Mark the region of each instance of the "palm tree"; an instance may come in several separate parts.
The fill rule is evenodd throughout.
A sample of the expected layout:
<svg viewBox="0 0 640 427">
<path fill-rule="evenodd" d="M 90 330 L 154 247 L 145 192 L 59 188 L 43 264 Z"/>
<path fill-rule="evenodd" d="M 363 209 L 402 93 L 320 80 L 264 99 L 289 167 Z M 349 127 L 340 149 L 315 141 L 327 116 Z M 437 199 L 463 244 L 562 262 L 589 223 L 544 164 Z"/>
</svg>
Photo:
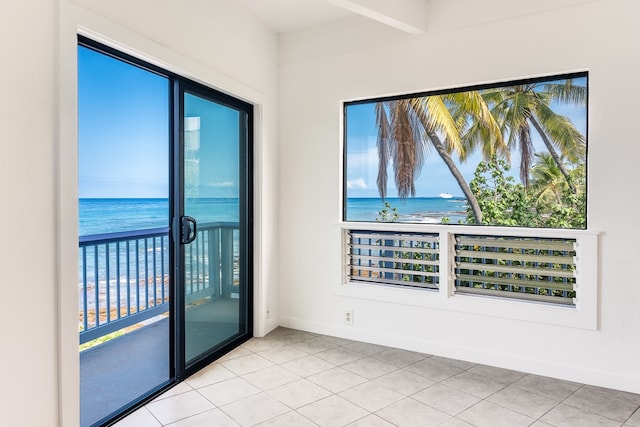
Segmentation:
<svg viewBox="0 0 640 427">
<path fill-rule="evenodd" d="M 498 146 L 503 152 L 505 148 L 499 127 L 483 98 L 477 91 L 467 92 L 381 102 L 376 103 L 376 118 L 378 129 L 377 143 L 379 163 L 377 183 L 380 195 L 383 201 L 387 193 L 387 166 L 391 160 L 399 198 L 415 196 L 415 179 L 419 176 L 427 153 L 432 147 L 445 163 L 465 196 L 477 224 L 482 223 L 482 213 L 476 198 L 451 157 L 454 152 L 462 159 L 466 158 L 467 152 L 460 136 L 471 120 L 477 125 L 478 135 L 483 134 L 493 146 L 493 152 Z"/>
<path fill-rule="evenodd" d="M 555 113 L 550 106 L 552 101 L 582 105 L 586 105 L 586 87 L 575 85 L 572 79 L 567 79 L 561 82 L 553 82 L 544 84 L 534 83 L 495 88 L 484 91 L 483 96 L 492 107 L 492 113 L 501 123 L 503 135 L 508 135 L 507 144 L 510 149 L 517 148 L 521 155 L 520 168 L 520 178 L 525 186 L 529 186 L 529 172 L 533 158 L 532 127 L 540 136 L 548 152 L 556 164 L 572 192 L 576 191 L 569 172 L 557 150 L 571 162 L 578 163 L 583 161 L 586 147 L 584 136 L 575 127 L 568 117 Z"/>
<path fill-rule="evenodd" d="M 548 153 L 535 153 L 536 160 L 531 170 L 531 188 L 538 204 L 552 200 L 559 204 L 562 204 L 562 192 L 569 185 L 553 157 Z"/>
</svg>

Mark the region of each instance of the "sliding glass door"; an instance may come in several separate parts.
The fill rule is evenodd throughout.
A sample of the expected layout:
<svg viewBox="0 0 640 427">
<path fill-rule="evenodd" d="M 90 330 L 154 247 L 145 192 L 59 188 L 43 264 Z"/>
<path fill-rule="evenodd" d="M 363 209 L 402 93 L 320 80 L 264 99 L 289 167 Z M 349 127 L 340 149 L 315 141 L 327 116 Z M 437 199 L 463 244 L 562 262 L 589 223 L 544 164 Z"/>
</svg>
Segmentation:
<svg viewBox="0 0 640 427">
<path fill-rule="evenodd" d="M 250 105 L 195 84 L 181 84 L 179 93 L 180 101 L 181 145 L 179 173 L 182 177 L 177 208 L 181 211 L 179 262 L 182 268 L 179 288 L 183 298 L 181 305 L 184 334 L 184 364 L 188 371 L 209 356 L 220 353 L 231 344 L 246 335 L 250 328 L 250 313 L 248 309 L 250 298 L 250 220 L 251 216 L 250 189 Z"/>
<path fill-rule="evenodd" d="M 79 37 L 78 55 L 79 199 L 79 253 L 78 260 L 81 426 L 107 424 L 162 392 L 252 336 L 252 105 L 85 38 Z"/>
</svg>

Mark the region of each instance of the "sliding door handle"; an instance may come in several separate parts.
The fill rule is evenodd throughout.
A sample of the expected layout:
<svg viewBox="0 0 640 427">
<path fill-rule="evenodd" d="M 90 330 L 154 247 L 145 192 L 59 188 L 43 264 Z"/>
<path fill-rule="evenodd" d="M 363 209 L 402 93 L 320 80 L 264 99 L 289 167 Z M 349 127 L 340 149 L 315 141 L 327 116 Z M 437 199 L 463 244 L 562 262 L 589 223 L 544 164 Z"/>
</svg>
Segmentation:
<svg viewBox="0 0 640 427">
<path fill-rule="evenodd" d="M 196 239 L 197 235 L 197 229 L 196 220 L 189 216 L 182 216 L 181 219 L 181 244 L 188 244 L 192 242 Z"/>
</svg>

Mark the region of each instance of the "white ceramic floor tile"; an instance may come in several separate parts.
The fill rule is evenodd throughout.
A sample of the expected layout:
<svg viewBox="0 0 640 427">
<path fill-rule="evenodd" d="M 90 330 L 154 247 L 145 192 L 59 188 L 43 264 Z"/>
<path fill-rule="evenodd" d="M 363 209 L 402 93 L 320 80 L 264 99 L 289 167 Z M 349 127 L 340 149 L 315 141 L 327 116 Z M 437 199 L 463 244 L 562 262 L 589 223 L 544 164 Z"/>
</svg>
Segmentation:
<svg viewBox="0 0 640 427">
<path fill-rule="evenodd" d="M 333 342 L 338 345 L 343 346 L 350 344 L 354 342 L 353 340 L 345 339 L 346 338 L 335 337 L 324 335 L 318 335 L 321 337 L 332 342 Z"/>
<path fill-rule="evenodd" d="M 367 356 L 373 355 L 389 349 L 389 347 L 382 346 L 374 344 L 367 343 L 356 341 L 352 342 L 352 343 L 345 345 L 345 347 L 358 352 Z"/>
<path fill-rule="evenodd" d="M 412 398 L 437 409 L 449 415 L 456 415 L 479 402 L 481 399 L 475 396 L 439 383 L 434 385 L 411 396 Z"/>
<path fill-rule="evenodd" d="M 265 393 L 260 394 L 248 397 L 223 406 L 220 408 L 242 426 L 251 426 L 271 419 L 291 411 L 287 406 Z"/>
<path fill-rule="evenodd" d="M 221 365 L 237 375 L 242 375 L 274 365 L 274 363 L 256 354 L 250 354 L 248 355 L 228 360 L 220 363 Z"/>
<path fill-rule="evenodd" d="M 430 356 L 420 353 L 419 353 L 398 349 L 390 349 L 377 353 L 372 356 L 373 357 L 398 368 L 402 368 L 425 359 Z"/>
<path fill-rule="evenodd" d="M 264 391 L 269 390 L 300 379 L 300 377 L 292 372 L 277 365 L 252 372 L 243 376 L 244 379 Z"/>
<path fill-rule="evenodd" d="M 338 395 L 371 412 L 377 411 L 405 398 L 405 395 L 387 388 L 379 384 L 370 381 L 344 391 Z"/>
<path fill-rule="evenodd" d="M 301 415 L 294 411 L 291 411 L 272 419 L 256 425 L 258 427 L 317 427 L 317 425 L 312 422 Z"/>
<path fill-rule="evenodd" d="M 268 394 L 277 399 L 291 408 L 296 409 L 329 396 L 331 392 L 321 387 L 306 379 L 301 379 L 276 388 L 269 391 Z"/>
<path fill-rule="evenodd" d="M 529 374 L 512 384 L 513 385 L 524 389 L 533 393 L 536 393 L 559 402 L 570 396 L 573 393 L 582 385 L 571 382 L 547 377 Z"/>
<path fill-rule="evenodd" d="M 471 368 L 476 365 L 475 363 L 459 360 L 438 356 L 432 356 L 432 360 L 447 364 L 455 367 L 461 370 L 467 370 Z"/>
<path fill-rule="evenodd" d="M 536 419 L 540 417 L 557 405 L 557 401 L 535 393 L 513 386 L 509 386 L 490 396 L 487 400 L 498 405 L 508 408 Z"/>
<path fill-rule="evenodd" d="M 640 400 L 637 399 L 638 395 L 592 386 L 583 386 L 578 390 L 566 399 L 563 403 L 580 408 L 588 412 L 597 414 L 617 421 L 624 422 L 634 413 L 640 404 Z"/>
<path fill-rule="evenodd" d="M 188 378 L 185 383 L 196 389 L 236 377 L 236 375 L 218 363 L 213 363 Z"/>
<path fill-rule="evenodd" d="M 288 346 L 284 346 L 257 353 L 262 357 L 274 363 L 278 364 L 303 357 L 309 354 L 305 352 Z"/>
<path fill-rule="evenodd" d="M 232 350 L 228 353 L 224 355 L 217 360 L 217 363 L 221 363 L 221 362 L 252 354 L 253 352 L 249 351 L 241 346 Z"/>
<path fill-rule="evenodd" d="M 375 414 L 396 425 L 402 427 L 425 427 L 438 426 L 452 417 L 429 406 L 410 398 L 406 398 L 379 411 Z"/>
<path fill-rule="evenodd" d="M 168 424 L 215 408 L 215 406 L 196 391 L 191 391 L 150 403 L 145 407 L 163 424 Z"/>
<path fill-rule="evenodd" d="M 310 381 L 334 393 L 338 393 L 347 389 L 363 383 L 367 381 L 367 379 L 340 367 L 335 367 L 337 368 L 330 369 L 311 376 L 306 378 Z"/>
<path fill-rule="evenodd" d="M 409 396 L 420 391 L 432 386 L 435 382 L 415 373 L 402 369 L 403 370 L 398 370 L 374 379 L 373 382 L 380 384 L 386 387 L 403 394 Z"/>
<path fill-rule="evenodd" d="M 447 364 L 439 361 L 432 358 L 428 358 L 419 362 L 415 363 L 404 368 L 406 370 L 425 377 L 437 382 L 441 381 L 458 374 L 462 372 L 463 370 L 450 364 Z"/>
<path fill-rule="evenodd" d="M 619 427 L 622 423 L 594 414 L 588 413 L 580 409 L 570 405 L 560 404 L 542 417 L 539 420 L 557 427 L 573 427 L 578 426 L 601 427 Z"/>
<path fill-rule="evenodd" d="M 455 417 L 453 417 L 438 426 L 439 427 L 475 427 L 470 424 Z"/>
<path fill-rule="evenodd" d="M 314 355 L 320 358 L 334 364 L 338 366 L 355 361 L 362 358 L 367 357 L 360 353 L 345 347 L 337 347 L 332 349 L 317 353 Z"/>
<path fill-rule="evenodd" d="M 334 368 L 334 365 L 313 355 L 311 355 L 297 359 L 281 364 L 281 366 L 289 370 L 302 377 L 306 377 Z"/>
<path fill-rule="evenodd" d="M 364 417 L 348 425 L 348 427 L 394 427 L 394 425 L 380 417 L 374 414 L 369 415 Z"/>
<path fill-rule="evenodd" d="M 441 383 L 483 399 L 488 397 L 501 389 L 505 388 L 505 384 L 480 375 L 477 375 L 466 371 L 445 380 Z"/>
<path fill-rule="evenodd" d="M 243 344 L 242 343 L 242 347 L 252 352 L 256 353 L 273 349 L 284 345 L 283 343 L 275 339 L 267 338 L 253 338 Z"/>
<path fill-rule="evenodd" d="M 218 427 L 236 427 L 241 426 L 230 417 L 219 409 L 218 408 L 184 419 L 168 425 L 167 427 L 209 427 L 213 426 Z"/>
<path fill-rule="evenodd" d="M 640 427 L 640 409 L 639 409 L 627 420 L 626 425 L 636 427 Z"/>
<path fill-rule="evenodd" d="M 535 420 L 535 419 L 487 401 L 483 401 L 460 413 L 456 417 L 477 427 L 521 427 L 530 426 Z M 581 425 L 576 425 L 576 427 Z"/>
<path fill-rule="evenodd" d="M 477 365 L 467 370 L 470 372 L 475 374 L 484 376 L 503 383 L 507 384 L 511 384 L 516 381 L 524 377 L 527 374 L 520 372 L 491 366 L 483 365 Z"/>
<path fill-rule="evenodd" d="M 201 388 L 197 391 L 212 403 L 218 406 L 224 405 L 235 401 L 261 392 L 262 391 L 242 378 L 235 378 Z"/>
<path fill-rule="evenodd" d="M 180 394 L 190 391 L 194 390 L 193 389 L 187 382 L 183 382 L 176 385 L 155 399 L 153 400 L 160 400 Z"/>
<path fill-rule="evenodd" d="M 302 351 L 309 354 L 313 354 L 329 350 L 338 346 L 338 345 L 333 342 L 327 340 L 320 337 L 314 337 L 314 338 L 296 343 L 291 344 L 291 348 Z"/>
<path fill-rule="evenodd" d="M 317 334 L 291 329 L 280 327 L 268 334 L 269 338 L 277 341 L 284 344 L 290 344 L 312 338 L 318 335 Z"/>
<path fill-rule="evenodd" d="M 149 411 L 146 407 L 142 407 L 144 408 L 139 409 L 128 416 L 114 425 L 114 427 L 163 427 L 160 423 Z"/>
<path fill-rule="evenodd" d="M 320 426 L 327 427 L 342 427 L 367 415 L 367 411 L 348 401 L 336 395 L 333 395 L 298 409 L 298 412 L 313 422 Z"/>
<path fill-rule="evenodd" d="M 343 368 L 368 379 L 373 379 L 397 370 L 397 368 L 393 366 L 372 357 L 368 357 L 342 365 Z"/>
<path fill-rule="evenodd" d="M 640 427 L 640 395 L 590 386 L 483 365 L 284 328 L 278 328 L 265 338 L 252 339 L 165 393 L 118 423 L 117 427 L 186 427 L 231 426 L 294 427 L 328 426 L 374 427 L 403 426 L 479 427 L 524 426 L 536 427 L 615 426 Z"/>
</svg>

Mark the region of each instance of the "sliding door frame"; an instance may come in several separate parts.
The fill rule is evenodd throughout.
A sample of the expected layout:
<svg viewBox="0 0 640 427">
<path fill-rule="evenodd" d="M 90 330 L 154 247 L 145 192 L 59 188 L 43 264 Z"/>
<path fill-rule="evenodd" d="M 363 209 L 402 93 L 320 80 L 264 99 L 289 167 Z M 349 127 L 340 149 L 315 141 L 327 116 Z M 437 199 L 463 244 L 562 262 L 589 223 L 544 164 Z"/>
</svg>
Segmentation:
<svg viewBox="0 0 640 427">
<path fill-rule="evenodd" d="M 253 336 L 253 238 L 253 105 L 203 85 L 184 78 L 176 78 L 173 82 L 173 125 L 174 145 L 170 168 L 177 179 L 172 180 L 174 200 L 170 201 L 173 211 L 172 235 L 175 248 L 173 255 L 175 288 L 180 288 L 183 292 L 177 292 L 173 301 L 175 328 L 171 330 L 175 333 L 174 357 L 176 361 L 176 366 L 181 368 L 177 372 L 178 381 L 186 378 L 209 364 L 224 354 L 246 341 Z M 184 124 L 184 98 L 186 93 L 198 96 L 242 113 L 244 118 L 239 124 L 240 145 L 239 150 L 239 199 L 240 211 L 239 224 L 240 236 L 239 243 L 240 253 L 239 283 L 246 288 L 240 292 L 240 317 L 245 331 L 226 341 L 224 345 L 209 352 L 188 364 L 185 354 L 185 288 L 181 281 L 184 268 L 184 255 L 185 245 L 180 243 L 180 218 L 185 214 L 184 197 Z"/>
<path fill-rule="evenodd" d="M 253 337 L 254 277 L 254 150 L 254 105 L 142 60 L 96 41 L 88 37 L 77 34 L 77 44 L 169 79 L 169 109 L 168 113 L 169 157 L 169 257 L 170 261 L 169 312 L 169 379 L 113 413 L 99 421 L 94 425 L 109 425 L 123 418 L 188 377 L 211 363 L 224 354 Z M 240 210 L 240 283 L 246 285 L 245 294 L 240 303 L 242 316 L 246 323 L 244 332 L 213 351 L 200 358 L 189 367 L 185 366 L 184 293 L 181 277 L 184 267 L 181 263 L 180 224 L 179 218 L 184 211 L 182 190 L 184 179 L 184 173 L 181 160 L 184 153 L 184 124 L 182 120 L 183 102 L 181 98 L 185 88 L 204 94 L 218 102 L 246 113 L 246 122 L 241 124 L 241 133 L 243 142 L 239 148 L 240 166 L 240 204 L 246 208 Z"/>
</svg>

